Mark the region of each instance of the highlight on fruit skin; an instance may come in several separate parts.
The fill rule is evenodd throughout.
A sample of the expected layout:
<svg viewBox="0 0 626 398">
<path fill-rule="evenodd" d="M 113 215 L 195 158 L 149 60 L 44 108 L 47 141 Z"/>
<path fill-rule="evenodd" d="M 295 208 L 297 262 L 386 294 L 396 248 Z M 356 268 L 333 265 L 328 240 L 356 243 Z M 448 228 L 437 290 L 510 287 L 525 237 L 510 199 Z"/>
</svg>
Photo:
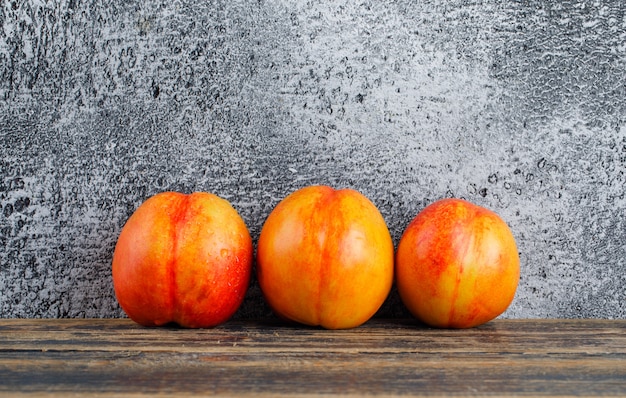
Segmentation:
<svg viewBox="0 0 626 398">
<path fill-rule="evenodd" d="M 119 235 L 112 261 L 112 277 L 117 300 L 127 315 L 136 322 L 145 326 L 156 326 L 172 323 L 189 328 L 206 328 L 215 326 L 228 320 L 241 305 L 249 285 L 252 269 L 253 252 L 252 241 L 245 223 L 229 202 L 211 193 L 197 192 L 188 195 L 176 192 L 163 192 L 150 197 L 130 216 Z"/>
<path fill-rule="evenodd" d="M 520 264 L 518 251 L 514 237 L 508 226 L 495 212 L 461 199 L 440 199 L 425 208 L 407 225 L 396 250 L 395 276 L 399 294 L 407 309 L 418 319 L 428 325 L 443 328 L 469 328 L 483 324 L 502 314 L 509 306 L 513 300 L 520 279 Z"/>
</svg>

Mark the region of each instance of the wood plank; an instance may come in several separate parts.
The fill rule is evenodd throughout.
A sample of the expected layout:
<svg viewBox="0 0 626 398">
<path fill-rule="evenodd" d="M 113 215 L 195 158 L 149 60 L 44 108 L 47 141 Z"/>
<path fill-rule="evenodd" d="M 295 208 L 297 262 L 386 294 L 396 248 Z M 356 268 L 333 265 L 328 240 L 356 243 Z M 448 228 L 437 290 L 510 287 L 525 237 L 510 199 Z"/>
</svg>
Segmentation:
<svg viewBox="0 0 626 398">
<path fill-rule="evenodd" d="M 89 394 L 102 396 L 129 395 L 303 395 L 410 395 L 433 396 L 453 395 L 578 396 L 599 395 L 626 396 L 626 320 L 497 320 L 477 328 L 466 330 L 442 330 L 426 328 L 410 320 L 373 320 L 356 329 L 334 331 L 257 321 L 229 322 L 214 329 L 192 330 L 173 328 L 144 328 L 126 319 L 60 320 L 14 320 L 0 320 L 0 393 L 44 395 Z"/>
</svg>

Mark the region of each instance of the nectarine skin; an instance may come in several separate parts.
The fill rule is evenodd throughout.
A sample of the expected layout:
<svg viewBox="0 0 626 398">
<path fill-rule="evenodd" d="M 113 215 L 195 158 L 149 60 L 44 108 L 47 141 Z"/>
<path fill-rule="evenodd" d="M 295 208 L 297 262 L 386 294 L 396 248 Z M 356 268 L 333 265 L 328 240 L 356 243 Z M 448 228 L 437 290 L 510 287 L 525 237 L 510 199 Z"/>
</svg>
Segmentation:
<svg viewBox="0 0 626 398">
<path fill-rule="evenodd" d="M 252 241 L 246 225 L 237 212 L 227 201 L 209 193 L 197 192 L 189 195 L 173 192 L 164 192 L 149 198 L 130 217 L 120 233 L 113 256 L 112 271 L 115 293 L 119 303 L 128 316 L 141 325 L 156 326 L 171 323 L 190 328 L 213 327 L 225 321 L 234 314 L 242 302 L 248 287 L 252 268 Z"/>
<path fill-rule="evenodd" d="M 327 186 L 309 186 L 290 194 L 274 208 L 264 224 L 259 238 L 257 250 L 257 274 L 261 289 L 271 308 L 281 317 L 304 324 L 332 329 L 352 328 L 360 325 L 369 319 L 379 309 L 391 289 L 393 278 L 394 247 L 389 231 L 382 216 L 374 204 L 357 191 L 346 189 L 336 190 Z"/>
<path fill-rule="evenodd" d="M 520 274 L 519 256 L 513 234 L 503 220 L 495 212 L 460 199 L 442 199 L 428 206 L 419 213 L 407 227 L 400 240 L 396 254 L 396 282 L 401 299 L 414 316 L 428 325 L 445 328 L 467 328 L 477 326 L 495 318 L 505 311 L 513 300 L 518 285 Z"/>
</svg>

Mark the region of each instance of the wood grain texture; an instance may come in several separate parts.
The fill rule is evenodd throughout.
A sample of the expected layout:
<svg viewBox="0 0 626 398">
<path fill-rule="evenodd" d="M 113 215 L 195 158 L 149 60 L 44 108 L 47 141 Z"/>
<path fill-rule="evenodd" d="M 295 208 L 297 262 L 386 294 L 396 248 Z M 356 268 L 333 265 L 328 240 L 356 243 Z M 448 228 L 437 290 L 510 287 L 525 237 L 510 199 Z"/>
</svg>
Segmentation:
<svg viewBox="0 0 626 398">
<path fill-rule="evenodd" d="M 230 322 L 214 329 L 192 330 L 173 328 L 144 328 L 127 319 L 89 320 L 0 320 L 0 395 L 66 395 L 70 393 L 110 396 L 153 395 L 329 395 L 505 395 L 542 396 L 626 395 L 626 320 L 497 320 L 477 328 L 466 330 L 439 330 L 426 328 L 409 320 L 374 320 L 356 329 L 333 331 L 264 322 Z"/>
</svg>

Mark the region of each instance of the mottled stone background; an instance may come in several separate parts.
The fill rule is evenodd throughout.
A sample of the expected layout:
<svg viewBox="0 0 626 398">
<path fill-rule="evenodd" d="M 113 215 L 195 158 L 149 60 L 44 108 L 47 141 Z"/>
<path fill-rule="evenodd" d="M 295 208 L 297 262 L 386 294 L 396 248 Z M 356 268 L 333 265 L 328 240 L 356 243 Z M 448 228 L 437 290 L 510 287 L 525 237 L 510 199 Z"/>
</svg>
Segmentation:
<svg viewBox="0 0 626 398">
<path fill-rule="evenodd" d="M 309 1 L 5 0 L 0 9 L 0 317 L 123 317 L 113 292 L 110 265 L 116 239 L 127 217 L 149 196 L 165 190 L 213 192 L 229 200 L 245 219 L 256 242 L 262 223 L 275 204 L 293 190 L 311 183 L 359 189 L 381 209 L 396 243 L 406 225 L 425 205 L 445 196 L 462 197 L 497 211 L 511 226 L 521 252 L 522 274 L 517 296 L 504 317 L 583 317 L 626 318 L 626 5 L 621 0 L 573 1 L 422 0 L 418 1 Z M 270 316 L 255 280 L 237 317 Z M 377 316 L 398 316 L 406 313 L 394 291 Z"/>
</svg>

